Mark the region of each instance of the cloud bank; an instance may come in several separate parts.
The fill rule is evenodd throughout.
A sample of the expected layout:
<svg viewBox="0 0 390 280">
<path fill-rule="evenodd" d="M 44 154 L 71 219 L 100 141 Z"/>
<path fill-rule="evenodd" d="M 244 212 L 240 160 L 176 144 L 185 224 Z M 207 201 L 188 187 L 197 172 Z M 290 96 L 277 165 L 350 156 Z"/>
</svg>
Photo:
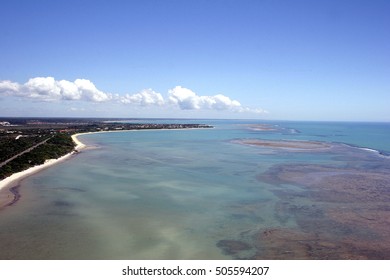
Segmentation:
<svg viewBox="0 0 390 280">
<path fill-rule="evenodd" d="M 243 106 L 240 102 L 222 94 L 211 96 L 199 95 L 187 88 L 180 86 L 176 86 L 168 91 L 168 96 L 166 99 L 159 93 L 151 89 L 146 89 L 134 94 L 128 94 L 122 95 L 107 93 L 100 90 L 89 80 L 85 79 L 77 79 L 74 81 L 61 80 L 57 81 L 52 77 L 38 77 L 29 79 L 26 83 L 21 84 L 7 80 L 0 81 L 0 95 L 7 96 L 11 96 L 47 102 L 60 101 L 80 101 L 101 103 L 108 102 L 114 102 L 129 105 L 145 107 L 149 106 L 166 107 L 176 107 L 182 110 L 203 110 L 224 111 L 257 113 L 266 113 L 261 109 L 254 109 Z"/>
<path fill-rule="evenodd" d="M 82 100 L 98 102 L 108 101 L 112 99 L 112 95 L 98 90 L 91 81 L 84 79 L 77 79 L 73 82 L 65 80 L 56 81 L 53 77 L 38 77 L 29 79 L 25 84 L 20 84 L 9 81 L 0 81 L 0 94 L 11 95 L 27 98 L 44 101 L 67 100 Z"/>
</svg>

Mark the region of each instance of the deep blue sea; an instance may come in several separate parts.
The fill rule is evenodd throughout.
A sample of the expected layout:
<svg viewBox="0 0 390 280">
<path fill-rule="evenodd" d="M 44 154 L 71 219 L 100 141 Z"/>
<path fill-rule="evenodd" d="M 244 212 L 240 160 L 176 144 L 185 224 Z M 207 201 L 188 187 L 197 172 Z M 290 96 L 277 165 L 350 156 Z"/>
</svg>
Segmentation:
<svg viewBox="0 0 390 280">
<path fill-rule="evenodd" d="M 0 258 L 6 259 L 305 259 L 390 258 L 390 171 L 390 123 L 307 122 L 243 120 L 154 120 L 133 120 L 133 122 L 174 123 L 201 123 L 213 125 L 213 129 L 149 130 L 80 135 L 79 139 L 89 147 L 70 159 L 21 181 L 20 191 L 22 196 L 19 202 L 0 212 Z M 325 143 L 329 149 L 294 149 L 246 144 L 244 140 L 310 141 Z"/>
</svg>

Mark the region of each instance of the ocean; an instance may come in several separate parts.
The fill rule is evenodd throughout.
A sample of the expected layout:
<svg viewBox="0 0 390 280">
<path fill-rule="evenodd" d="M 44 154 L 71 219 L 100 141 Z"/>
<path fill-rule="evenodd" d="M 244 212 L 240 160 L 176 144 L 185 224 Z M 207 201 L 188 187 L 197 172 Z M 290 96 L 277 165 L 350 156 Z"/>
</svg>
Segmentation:
<svg viewBox="0 0 390 280">
<path fill-rule="evenodd" d="M 136 120 L 136 122 L 171 123 L 201 123 L 213 125 L 213 129 L 149 130 L 80 135 L 78 139 L 90 147 L 67 160 L 23 180 L 20 184 L 21 199 L 15 204 L 0 211 L 0 259 L 251 259 L 390 259 L 390 123 L 307 122 L 243 120 Z"/>
</svg>

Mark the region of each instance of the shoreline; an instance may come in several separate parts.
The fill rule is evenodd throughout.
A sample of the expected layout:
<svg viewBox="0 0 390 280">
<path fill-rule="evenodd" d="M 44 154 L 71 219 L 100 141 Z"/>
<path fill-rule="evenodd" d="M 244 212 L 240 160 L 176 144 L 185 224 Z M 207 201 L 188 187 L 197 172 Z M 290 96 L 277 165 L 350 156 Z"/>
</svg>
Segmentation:
<svg viewBox="0 0 390 280">
<path fill-rule="evenodd" d="M 18 197 L 17 201 L 20 196 L 18 193 L 16 194 L 10 190 L 17 186 L 24 179 L 30 176 L 50 167 L 54 165 L 70 158 L 70 157 L 86 147 L 86 145 L 77 139 L 77 136 L 84 133 L 79 133 L 71 136 L 72 139 L 76 145 L 73 151 L 58 158 L 54 159 L 50 159 L 46 160 L 43 164 L 39 165 L 33 166 L 25 170 L 15 173 L 8 177 L 7 177 L 0 181 L 0 209 L 7 206 L 15 203 L 15 197 L 19 196 Z M 10 192 L 12 193 L 12 197 L 11 196 Z"/>
<path fill-rule="evenodd" d="M 76 133 L 78 134 L 73 134 L 71 137 L 73 141 L 76 145 L 74 149 L 76 150 L 74 151 L 78 151 L 82 149 L 86 148 L 86 145 L 80 141 L 77 137 L 77 136 L 85 134 L 89 134 L 87 133 Z"/>
<path fill-rule="evenodd" d="M 123 130 L 96 131 L 92 132 L 84 132 L 78 133 L 71 135 L 72 140 L 76 145 L 73 151 L 60 157 L 56 159 L 50 159 L 46 160 L 44 164 L 33 166 L 25 170 L 15 173 L 8 177 L 7 177 L 0 181 L 0 210 L 5 207 L 12 205 L 21 197 L 15 188 L 24 179 L 28 177 L 52 166 L 63 161 L 68 159 L 82 150 L 88 147 L 76 137 L 82 135 L 102 133 L 121 132 L 144 131 L 176 130 L 184 130 L 193 128 L 179 128 L 181 129 L 145 129 Z M 17 193 L 13 192 L 12 189 L 15 189 Z M 194 128 L 194 129 L 201 129 L 203 128 Z"/>
</svg>

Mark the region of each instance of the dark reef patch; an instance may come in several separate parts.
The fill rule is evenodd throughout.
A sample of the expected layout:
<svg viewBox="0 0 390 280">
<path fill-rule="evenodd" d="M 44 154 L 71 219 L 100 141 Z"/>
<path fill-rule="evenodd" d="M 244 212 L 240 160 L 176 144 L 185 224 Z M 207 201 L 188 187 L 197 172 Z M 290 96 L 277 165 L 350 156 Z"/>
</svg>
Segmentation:
<svg viewBox="0 0 390 280">
<path fill-rule="evenodd" d="M 270 191 L 279 199 L 274 205 L 274 219 L 279 222 L 279 226 L 269 227 L 258 224 L 254 226 L 253 230 L 238 233 L 236 240 L 221 240 L 218 245 L 224 252 L 238 259 L 242 250 L 255 253 L 248 258 L 257 259 L 390 259 L 390 160 L 366 151 L 362 151 L 354 147 L 340 146 L 331 151 L 335 156 L 335 165 L 313 164 L 300 162 L 274 165 L 257 177 L 259 181 L 268 185 Z M 255 215 L 255 211 L 261 211 L 261 207 L 253 207 L 254 202 L 246 206 L 244 201 L 241 206 L 237 205 L 235 207 L 246 213 Z M 243 246 L 240 241 L 245 241 Z"/>
</svg>

